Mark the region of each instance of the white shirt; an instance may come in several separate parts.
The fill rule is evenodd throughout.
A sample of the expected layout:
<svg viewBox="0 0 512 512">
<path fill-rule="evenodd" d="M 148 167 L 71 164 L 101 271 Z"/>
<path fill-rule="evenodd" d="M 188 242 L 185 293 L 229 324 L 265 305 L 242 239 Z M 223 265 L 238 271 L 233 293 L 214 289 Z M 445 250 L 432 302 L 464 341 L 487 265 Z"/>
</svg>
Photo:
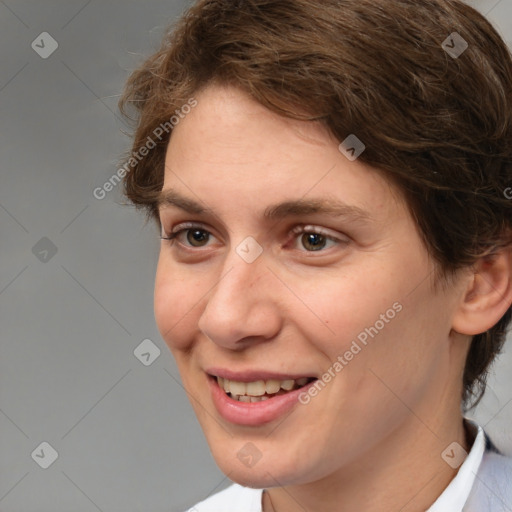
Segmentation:
<svg viewBox="0 0 512 512">
<path fill-rule="evenodd" d="M 512 512 L 512 459 L 501 455 L 496 449 L 481 427 L 466 419 L 469 424 L 469 428 L 478 431 L 471 449 L 454 478 L 435 502 L 426 512 Z M 186 512 L 262 512 L 262 498 L 264 489 L 253 489 L 234 484 L 233 485 L 197 504 Z"/>
<path fill-rule="evenodd" d="M 474 483 L 475 478 L 483 458 L 486 442 L 485 435 L 482 427 L 477 426 L 478 431 L 471 449 L 469 453 L 460 467 L 456 475 L 445 490 L 436 501 L 426 512 L 442 512 L 446 511 L 461 512 L 468 498 Z"/>
</svg>

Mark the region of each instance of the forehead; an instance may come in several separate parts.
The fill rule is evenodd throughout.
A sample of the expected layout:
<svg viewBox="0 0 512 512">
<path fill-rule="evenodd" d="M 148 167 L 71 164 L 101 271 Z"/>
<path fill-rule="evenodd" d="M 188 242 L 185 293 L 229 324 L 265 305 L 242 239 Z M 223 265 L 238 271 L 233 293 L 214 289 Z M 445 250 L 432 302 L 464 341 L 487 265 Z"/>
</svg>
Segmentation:
<svg viewBox="0 0 512 512">
<path fill-rule="evenodd" d="M 352 207 L 351 215 L 370 218 L 375 207 L 380 208 L 391 199 L 395 200 L 401 196 L 376 170 L 360 161 L 350 161 L 339 151 L 338 142 L 320 122 L 307 122 L 282 117 L 262 106 L 237 88 L 215 85 L 202 90 L 196 95 L 197 105 L 174 129 L 167 150 L 163 191 L 159 206 L 176 204 L 178 199 L 182 207 L 186 201 L 188 211 L 203 209 L 205 204 L 234 202 L 238 208 L 245 206 L 267 213 L 273 209 L 273 215 L 298 207 L 297 201 L 302 200 L 301 211 L 314 211 L 320 198 L 325 202 L 324 207 L 334 212 L 342 203 Z M 282 202 L 290 204 L 276 209 Z"/>
<path fill-rule="evenodd" d="M 224 163 L 227 159 L 232 164 L 247 164 L 249 155 L 257 157 L 257 161 L 275 160 L 280 157 L 286 156 L 291 165 L 300 162 L 302 158 L 299 154 L 304 145 L 315 146 L 320 149 L 337 143 L 324 125 L 318 121 L 306 122 L 283 117 L 261 105 L 239 88 L 231 86 L 212 85 L 199 91 L 195 96 L 197 104 L 173 129 L 170 140 L 169 149 L 184 151 L 188 156 L 199 158 L 206 156 L 213 162 L 217 160 Z"/>
</svg>

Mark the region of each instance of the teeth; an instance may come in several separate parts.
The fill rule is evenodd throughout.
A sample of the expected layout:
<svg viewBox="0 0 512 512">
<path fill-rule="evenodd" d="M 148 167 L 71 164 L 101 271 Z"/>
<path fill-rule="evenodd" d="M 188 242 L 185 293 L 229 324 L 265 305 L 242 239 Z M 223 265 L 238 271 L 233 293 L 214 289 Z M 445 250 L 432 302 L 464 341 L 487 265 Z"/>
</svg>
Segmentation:
<svg viewBox="0 0 512 512">
<path fill-rule="evenodd" d="M 276 380 L 267 380 L 265 384 L 267 394 L 274 394 L 278 392 L 280 388 L 280 381 Z"/>
<path fill-rule="evenodd" d="M 281 382 L 280 387 L 285 390 L 292 390 L 295 384 L 295 381 L 293 380 L 286 380 Z"/>
<path fill-rule="evenodd" d="M 245 395 L 246 393 L 247 388 L 246 383 L 234 381 L 229 381 L 229 386 L 231 395 L 232 394 L 241 395 Z"/>
<path fill-rule="evenodd" d="M 232 397 L 240 401 L 247 402 L 253 402 L 267 400 L 269 397 L 265 395 L 282 394 L 281 390 L 288 391 L 305 385 L 310 379 L 306 377 L 300 378 L 296 380 L 290 379 L 281 381 L 273 379 L 265 381 L 261 380 L 247 383 L 245 382 L 232 381 L 217 376 L 217 381 L 219 385 L 226 393 L 230 393 Z"/>
<path fill-rule="evenodd" d="M 251 403 L 258 402 L 267 400 L 271 397 L 265 396 L 250 396 L 244 395 L 238 396 L 240 395 L 234 395 L 233 398 L 238 401 L 245 402 L 253 402 Z"/>
<path fill-rule="evenodd" d="M 266 391 L 266 385 L 265 383 L 262 379 L 261 381 L 251 382 L 246 384 L 246 393 L 251 396 L 256 397 L 264 395 Z"/>
</svg>

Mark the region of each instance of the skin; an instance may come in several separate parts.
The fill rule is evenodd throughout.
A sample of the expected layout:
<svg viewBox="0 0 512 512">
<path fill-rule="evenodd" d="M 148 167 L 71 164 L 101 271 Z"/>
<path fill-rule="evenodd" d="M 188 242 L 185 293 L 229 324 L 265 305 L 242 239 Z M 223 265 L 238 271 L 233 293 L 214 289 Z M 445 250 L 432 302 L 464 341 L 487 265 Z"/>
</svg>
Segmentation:
<svg viewBox="0 0 512 512">
<path fill-rule="evenodd" d="M 400 194 L 376 170 L 358 160 L 350 161 L 338 150 L 338 142 L 321 125 L 282 118 L 262 107 L 236 88 L 212 85 L 195 95 L 198 105 L 174 128 L 166 156 L 164 191 L 173 190 L 215 212 L 195 215 L 170 204 L 160 206 L 160 218 L 164 237 L 182 222 L 193 222 L 211 234 L 196 247 L 189 231 L 162 242 L 155 283 L 155 316 L 160 333 L 174 355 L 184 384 L 217 464 L 234 482 L 257 488 L 267 488 L 263 501 L 264 511 L 321 510 L 424 511 L 433 503 L 457 472 L 440 457 L 444 449 L 455 440 L 469 451 L 460 410 L 462 373 L 471 329 L 478 331 L 480 324 L 464 330 L 468 295 L 479 282 L 472 272 L 461 272 L 448 287 L 433 288 L 433 264 Z M 204 368 L 214 366 L 236 370 L 260 369 L 320 377 L 350 346 L 359 333 L 372 325 L 397 301 L 403 308 L 307 405 L 298 404 L 287 416 L 258 427 L 233 425 L 222 418 L 213 405 Z M 295 215 L 269 222 L 262 214 L 270 205 L 300 199 L 334 199 L 365 210 L 371 220 L 363 221 L 320 213 Z M 313 251 L 307 237 L 289 231 L 302 224 L 325 229 L 340 241 L 327 241 L 324 249 Z M 247 263 L 234 250 L 248 235 L 257 240 L 264 252 L 252 263 Z M 249 440 L 263 455 L 253 467 L 245 467 L 236 455 Z"/>
</svg>

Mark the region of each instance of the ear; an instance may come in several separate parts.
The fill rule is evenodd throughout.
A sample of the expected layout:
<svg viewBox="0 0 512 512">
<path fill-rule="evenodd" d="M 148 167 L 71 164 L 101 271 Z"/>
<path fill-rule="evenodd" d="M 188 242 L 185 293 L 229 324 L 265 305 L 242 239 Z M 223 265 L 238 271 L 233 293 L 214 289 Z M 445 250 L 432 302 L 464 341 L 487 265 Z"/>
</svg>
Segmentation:
<svg viewBox="0 0 512 512">
<path fill-rule="evenodd" d="M 468 284 L 453 318 L 452 327 L 458 333 L 469 335 L 474 335 L 482 333 L 493 327 L 501 318 L 512 304 L 512 246 L 495 252 L 478 260 L 475 264 L 471 273 L 468 278 Z"/>
</svg>

